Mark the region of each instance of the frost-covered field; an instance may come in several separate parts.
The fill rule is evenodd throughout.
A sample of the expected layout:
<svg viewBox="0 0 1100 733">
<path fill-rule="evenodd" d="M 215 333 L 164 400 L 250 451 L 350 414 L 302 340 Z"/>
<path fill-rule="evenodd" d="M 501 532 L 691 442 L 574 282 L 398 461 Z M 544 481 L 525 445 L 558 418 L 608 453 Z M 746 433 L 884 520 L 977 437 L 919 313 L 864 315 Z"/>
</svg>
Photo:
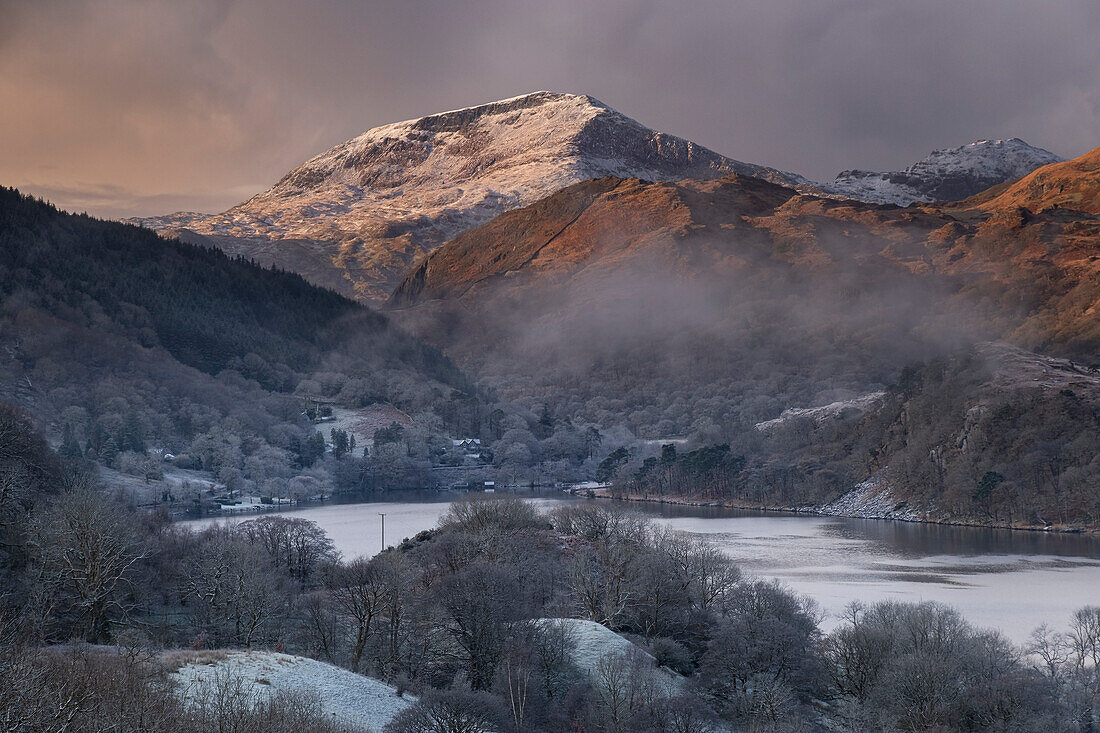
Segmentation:
<svg viewBox="0 0 1100 733">
<path fill-rule="evenodd" d="M 658 667 L 654 657 L 625 638 L 596 622 L 580 619 L 562 618 L 564 619 L 542 619 L 543 623 L 559 623 L 564 625 L 569 638 L 573 646 L 571 660 L 580 671 L 590 676 L 600 674 L 601 665 L 617 658 L 640 660 L 653 671 L 653 680 L 664 688 L 667 694 L 674 694 L 682 690 L 686 679 L 669 669 Z"/>
<path fill-rule="evenodd" d="M 417 698 L 410 695 L 398 696 L 396 688 L 380 681 L 308 658 L 272 652 L 198 653 L 172 674 L 181 695 L 196 702 L 213 696 L 216 686 L 228 678 L 239 679 L 245 692 L 259 696 L 271 695 L 278 691 L 314 692 L 321 702 L 324 714 L 331 715 L 338 724 L 358 731 L 380 731 L 397 715 L 414 704 Z M 658 667 L 653 657 L 624 637 L 595 622 L 578 619 L 543 619 L 544 623 L 563 623 L 572 647 L 571 661 L 584 674 L 594 677 L 607 670 L 608 663 L 618 661 L 640 663 L 651 670 L 653 680 L 665 694 L 673 695 L 682 690 L 685 679 L 677 673 Z"/>
<path fill-rule="evenodd" d="M 197 701 L 210 694 L 217 679 L 227 674 L 239 677 L 251 693 L 258 695 L 269 695 L 279 690 L 302 692 L 313 691 L 318 694 L 325 712 L 341 725 L 364 731 L 379 731 L 400 712 L 412 706 L 417 699 L 411 696 L 398 696 L 396 688 L 377 680 L 353 673 L 335 666 L 307 658 L 271 652 L 230 652 L 226 657 L 207 662 L 199 661 L 186 664 L 173 674 L 181 693 L 189 699 Z"/>
</svg>

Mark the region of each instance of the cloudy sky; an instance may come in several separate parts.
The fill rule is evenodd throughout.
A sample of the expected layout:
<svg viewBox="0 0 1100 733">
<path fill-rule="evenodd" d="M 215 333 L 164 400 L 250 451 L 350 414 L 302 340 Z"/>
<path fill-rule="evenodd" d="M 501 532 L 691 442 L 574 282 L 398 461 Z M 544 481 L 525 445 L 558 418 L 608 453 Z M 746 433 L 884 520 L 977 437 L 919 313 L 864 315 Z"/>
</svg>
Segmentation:
<svg viewBox="0 0 1100 733">
<path fill-rule="evenodd" d="M 649 126 L 694 140 L 731 157 L 829 179 L 842 168 L 898 169 L 932 150 L 981 138 L 1015 136 L 1068 157 L 1100 145 L 1100 6 L 1096 0 L 558 0 L 393 0 L 0 0 L 0 183 L 43 195 L 64 207 L 109 216 L 221 210 L 272 184 L 282 173 L 316 153 L 374 126 L 541 89 L 588 93 Z"/>
</svg>

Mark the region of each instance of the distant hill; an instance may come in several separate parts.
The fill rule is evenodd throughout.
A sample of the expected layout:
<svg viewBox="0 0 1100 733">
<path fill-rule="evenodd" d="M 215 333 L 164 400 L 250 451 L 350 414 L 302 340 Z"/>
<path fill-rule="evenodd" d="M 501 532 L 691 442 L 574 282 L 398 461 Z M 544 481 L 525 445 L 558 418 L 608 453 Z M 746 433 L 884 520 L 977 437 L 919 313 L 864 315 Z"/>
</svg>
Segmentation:
<svg viewBox="0 0 1100 733">
<path fill-rule="evenodd" d="M 1045 166 L 1018 180 L 992 188 L 976 196 L 964 204 L 970 207 L 991 210 L 1010 210 L 1021 206 L 1032 212 L 1041 212 L 1050 209 L 1066 209 L 1100 215 L 1100 147 L 1072 160 Z"/>
<path fill-rule="evenodd" d="M 1017 179 L 1042 166 L 1061 161 L 1060 157 L 1046 150 L 1032 146 L 1017 138 L 1006 140 L 980 140 L 957 147 L 935 151 L 903 171 L 887 172 L 873 172 L 858 170 L 843 171 L 830 183 L 820 184 L 820 189 L 827 193 L 870 202 L 905 206 L 914 202 L 953 201 L 967 198 L 998 184 Z"/>
<path fill-rule="evenodd" d="M 689 141 L 651 130 L 589 96 L 542 92 L 378 127 L 318 155 L 285 175 L 276 185 L 219 215 L 179 214 L 133 221 L 149 228 L 211 243 L 227 251 L 303 274 L 309 280 L 362 300 L 385 300 L 413 262 L 448 239 L 507 210 L 529 204 L 573 183 L 609 175 L 657 180 L 718 177 L 735 172 L 793 185 L 806 182 L 800 176 L 730 159 Z"/>
</svg>

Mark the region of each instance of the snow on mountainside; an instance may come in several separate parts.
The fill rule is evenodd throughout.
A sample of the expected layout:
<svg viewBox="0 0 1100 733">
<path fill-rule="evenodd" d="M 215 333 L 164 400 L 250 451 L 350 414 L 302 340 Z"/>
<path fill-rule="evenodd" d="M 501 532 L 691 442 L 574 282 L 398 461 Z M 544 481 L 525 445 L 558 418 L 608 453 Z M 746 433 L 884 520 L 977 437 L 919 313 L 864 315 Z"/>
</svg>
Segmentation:
<svg viewBox="0 0 1100 733">
<path fill-rule="evenodd" d="M 609 175 L 657 180 L 720 177 L 734 172 L 791 186 L 809 183 L 799 176 L 732 160 L 686 140 L 651 130 L 587 95 L 536 92 L 525 96 L 378 127 L 324 152 L 288 173 L 274 187 L 223 213 L 211 216 L 182 214 L 131 221 L 159 231 L 207 241 L 231 252 L 297 271 L 316 282 L 368 300 L 386 298 L 413 261 L 460 232 L 486 222 L 506 210 L 527 205 L 575 182 Z"/>
<path fill-rule="evenodd" d="M 886 393 L 879 391 L 863 395 L 850 400 L 838 401 L 819 407 L 809 408 L 789 408 L 783 411 L 780 417 L 754 424 L 755 429 L 767 433 L 777 428 L 784 427 L 797 418 L 808 418 L 819 425 L 830 420 L 834 420 L 846 414 L 867 412 L 877 406 Z"/>
<path fill-rule="evenodd" d="M 905 206 L 916 201 L 954 201 L 969 197 L 998 184 L 1019 178 L 1042 166 L 1061 161 L 1060 157 L 1046 150 L 1034 147 L 1017 138 L 1006 140 L 981 140 L 954 148 L 937 150 L 904 171 L 896 172 L 872 172 L 853 170 L 841 172 L 832 183 L 819 185 L 825 193 L 875 203 L 894 204 Z"/>
</svg>

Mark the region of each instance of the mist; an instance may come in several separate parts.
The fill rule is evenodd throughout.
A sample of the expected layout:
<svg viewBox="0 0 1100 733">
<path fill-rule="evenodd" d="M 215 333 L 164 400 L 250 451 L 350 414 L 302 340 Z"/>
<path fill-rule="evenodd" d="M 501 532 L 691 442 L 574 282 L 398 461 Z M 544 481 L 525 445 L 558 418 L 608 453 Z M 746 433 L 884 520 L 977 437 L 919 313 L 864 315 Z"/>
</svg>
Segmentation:
<svg viewBox="0 0 1100 733">
<path fill-rule="evenodd" d="M 727 437 L 793 407 L 812 407 L 884 389 L 895 382 L 902 369 L 998 336 L 996 325 L 980 317 L 973 301 L 957 295 L 948 280 L 919 275 L 877 254 L 860 256 L 859 250 L 884 250 L 886 242 L 822 235 L 815 246 L 833 253 L 828 261 L 798 262 L 805 253 L 785 257 L 753 234 L 715 240 L 706 234 L 670 240 L 658 234 L 648 252 L 606 256 L 565 275 L 541 277 L 522 271 L 489 281 L 458 301 L 432 303 L 395 314 L 406 326 L 433 341 L 506 397 L 536 410 L 546 403 L 556 414 L 575 416 L 605 426 L 621 424 L 647 440 L 704 433 L 710 438 Z M 602 251 L 631 250 L 628 241 L 610 243 L 604 236 L 597 245 Z"/>
</svg>

